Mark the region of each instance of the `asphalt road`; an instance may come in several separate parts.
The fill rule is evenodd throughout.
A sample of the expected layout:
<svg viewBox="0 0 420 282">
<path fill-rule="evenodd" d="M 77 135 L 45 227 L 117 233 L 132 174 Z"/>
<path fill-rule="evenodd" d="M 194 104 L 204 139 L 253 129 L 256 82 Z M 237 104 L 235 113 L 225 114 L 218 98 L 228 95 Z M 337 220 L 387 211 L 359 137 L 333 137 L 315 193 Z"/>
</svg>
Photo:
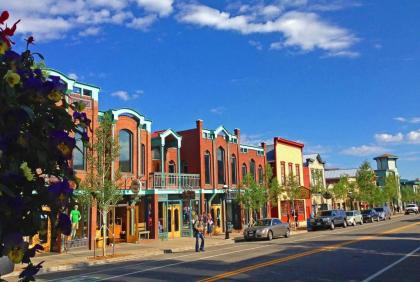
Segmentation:
<svg viewBox="0 0 420 282">
<path fill-rule="evenodd" d="M 420 215 L 406 215 L 387 221 L 366 224 L 359 226 L 312 232 L 288 238 L 282 238 L 271 241 L 243 242 L 216 248 L 209 248 L 204 252 L 197 253 L 189 251 L 146 258 L 142 260 L 135 260 L 92 267 L 78 270 L 39 275 L 37 281 L 91 282 L 96 281 L 223 281 L 229 280 L 262 281 L 397 281 L 420 281 Z"/>
</svg>

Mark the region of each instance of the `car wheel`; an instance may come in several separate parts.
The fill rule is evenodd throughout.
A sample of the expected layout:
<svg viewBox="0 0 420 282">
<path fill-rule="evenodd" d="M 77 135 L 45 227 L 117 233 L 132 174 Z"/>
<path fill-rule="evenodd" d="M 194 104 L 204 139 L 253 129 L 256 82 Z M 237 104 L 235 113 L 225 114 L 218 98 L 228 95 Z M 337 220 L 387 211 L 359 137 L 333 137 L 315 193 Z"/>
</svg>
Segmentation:
<svg viewBox="0 0 420 282">
<path fill-rule="evenodd" d="M 286 233 L 285 234 L 285 238 L 289 238 L 290 236 L 290 229 L 287 229 Z"/>
<path fill-rule="evenodd" d="M 267 240 L 271 241 L 273 238 L 273 234 L 271 230 L 268 232 L 267 239 Z"/>
<path fill-rule="evenodd" d="M 332 230 L 336 229 L 335 228 L 334 222 L 331 222 L 330 229 Z"/>
</svg>

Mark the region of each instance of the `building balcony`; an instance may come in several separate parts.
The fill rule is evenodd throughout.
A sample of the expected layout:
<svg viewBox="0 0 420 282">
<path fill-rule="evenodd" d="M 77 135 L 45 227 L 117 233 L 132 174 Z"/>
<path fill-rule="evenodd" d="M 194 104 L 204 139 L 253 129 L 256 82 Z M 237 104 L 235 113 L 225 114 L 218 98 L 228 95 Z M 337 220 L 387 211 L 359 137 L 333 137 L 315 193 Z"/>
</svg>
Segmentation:
<svg viewBox="0 0 420 282">
<path fill-rule="evenodd" d="M 151 173 L 149 177 L 150 181 L 149 182 L 154 189 L 199 189 L 200 187 L 200 174 L 185 174 L 171 173 L 167 173 L 161 174 L 163 173 L 154 172 L 156 173 Z"/>
</svg>

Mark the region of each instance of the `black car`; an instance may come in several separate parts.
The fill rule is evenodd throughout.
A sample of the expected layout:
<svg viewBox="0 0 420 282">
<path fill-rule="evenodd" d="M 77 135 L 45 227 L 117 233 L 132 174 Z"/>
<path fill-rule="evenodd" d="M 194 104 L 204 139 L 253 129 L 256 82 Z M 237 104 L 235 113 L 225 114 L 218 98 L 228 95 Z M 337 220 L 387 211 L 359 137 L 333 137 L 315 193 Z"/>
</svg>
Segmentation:
<svg viewBox="0 0 420 282">
<path fill-rule="evenodd" d="M 324 210 L 326 211 L 321 211 L 315 218 L 311 219 L 311 226 L 312 230 L 315 230 L 321 228 L 329 228 L 332 230 L 337 226 L 347 227 L 347 221 L 346 214 L 344 210 Z"/>
<path fill-rule="evenodd" d="M 376 209 L 367 209 L 362 211 L 363 221 L 365 222 L 369 222 L 380 221 L 380 217 L 379 213 L 374 210 Z"/>
</svg>

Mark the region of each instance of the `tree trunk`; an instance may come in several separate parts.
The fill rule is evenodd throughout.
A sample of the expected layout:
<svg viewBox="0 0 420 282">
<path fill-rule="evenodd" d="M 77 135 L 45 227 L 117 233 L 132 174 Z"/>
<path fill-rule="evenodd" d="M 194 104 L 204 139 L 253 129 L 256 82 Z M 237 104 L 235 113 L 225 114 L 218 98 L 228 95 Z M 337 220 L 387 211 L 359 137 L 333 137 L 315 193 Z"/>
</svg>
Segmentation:
<svg viewBox="0 0 420 282">
<path fill-rule="evenodd" d="M 102 211 L 103 225 L 102 223 L 103 237 L 103 257 L 107 256 L 106 255 L 106 251 L 107 233 L 107 214 L 106 210 L 103 209 Z"/>
</svg>

